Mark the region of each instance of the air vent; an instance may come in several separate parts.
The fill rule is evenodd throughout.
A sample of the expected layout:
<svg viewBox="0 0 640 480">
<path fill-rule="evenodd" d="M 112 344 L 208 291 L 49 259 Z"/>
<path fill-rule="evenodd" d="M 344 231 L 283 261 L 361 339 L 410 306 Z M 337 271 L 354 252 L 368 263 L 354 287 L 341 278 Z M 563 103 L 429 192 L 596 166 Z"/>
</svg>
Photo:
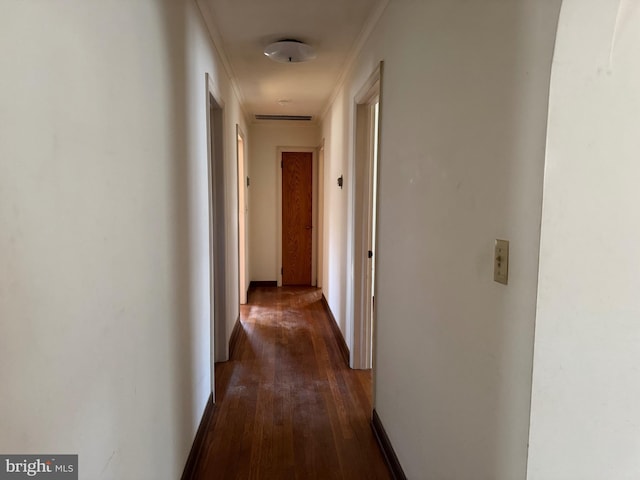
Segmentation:
<svg viewBox="0 0 640 480">
<path fill-rule="evenodd" d="M 298 121 L 311 121 L 313 116 L 301 115 L 266 115 L 256 114 L 255 117 L 256 120 L 275 120 Z"/>
</svg>

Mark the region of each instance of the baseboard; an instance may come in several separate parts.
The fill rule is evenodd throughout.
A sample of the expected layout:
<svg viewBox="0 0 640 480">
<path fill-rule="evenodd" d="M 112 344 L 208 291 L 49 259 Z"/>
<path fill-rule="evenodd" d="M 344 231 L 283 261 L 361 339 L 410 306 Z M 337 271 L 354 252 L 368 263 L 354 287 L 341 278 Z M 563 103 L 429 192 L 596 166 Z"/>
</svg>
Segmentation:
<svg viewBox="0 0 640 480">
<path fill-rule="evenodd" d="M 229 360 L 233 359 L 235 351 L 236 350 L 242 328 L 240 318 L 239 316 L 236 321 L 229 340 Z"/>
<path fill-rule="evenodd" d="M 213 402 L 213 394 L 211 394 L 206 405 L 198 428 L 182 475 L 181 480 L 194 480 L 196 468 L 202 456 L 206 434 L 211 424 L 215 408 L 215 404 Z"/>
<path fill-rule="evenodd" d="M 330 318 L 330 322 L 332 330 L 338 344 L 338 346 L 347 366 L 349 366 L 350 358 L 350 352 L 343 335 L 339 328 L 335 318 L 323 293 L 321 299 L 324 308 Z"/>
<path fill-rule="evenodd" d="M 277 287 L 277 281 L 251 281 L 249 286 L 249 290 L 253 288 L 262 287 Z"/>
<path fill-rule="evenodd" d="M 407 478 L 400 464 L 396 454 L 388 437 L 380 419 L 375 409 L 374 408 L 371 424 L 374 434 L 381 449 L 386 462 L 390 470 L 394 480 L 406 480 Z"/>
</svg>

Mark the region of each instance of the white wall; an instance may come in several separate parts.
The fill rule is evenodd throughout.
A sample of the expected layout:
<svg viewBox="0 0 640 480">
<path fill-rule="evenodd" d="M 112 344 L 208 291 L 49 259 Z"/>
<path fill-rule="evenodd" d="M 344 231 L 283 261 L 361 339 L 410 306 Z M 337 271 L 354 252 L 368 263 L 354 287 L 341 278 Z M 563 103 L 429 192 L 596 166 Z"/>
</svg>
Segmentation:
<svg viewBox="0 0 640 480">
<path fill-rule="evenodd" d="M 249 245 L 251 262 L 250 281 L 277 281 L 276 275 L 279 270 L 277 263 L 278 252 L 277 247 L 277 180 L 280 166 L 277 151 L 278 147 L 318 147 L 320 143 L 319 127 L 315 125 L 291 125 L 281 121 L 277 123 L 256 123 L 250 126 L 249 165 L 251 183 L 250 190 L 250 232 Z"/>
<path fill-rule="evenodd" d="M 323 134 L 326 140 L 326 201 L 325 228 L 329 237 L 324 266 L 325 291 L 340 326 L 349 338 L 350 300 L 345 293 L 351 274 L 351 217 L 354 96 L 381 59 L 384 63 L 379 200 L 376 304 L 378 308 L 375 405 L 408 478 L 517 480 L 525 478 L 544 156 L 550 67 L 560 0 L 479 1 L 441 0 L 418 2 L 400 0 L 391 2 L 359 57 L 356 67 L 324 119 Z M 510 278 L 508 287 L 493 282 L 492 257 L 495 238 L 511 240 Z M 346 190 L 334 188 L 336 177 L 345 173 Z"/>
<path fill-rule="evenodd" d="M 79 453 L 81 479 L 179 479 L 210 390 L 209 316 L 210 308 L 205 71 L 214 75 L 226 103 L 228 145 L 235 145 L 233 123 L 243 123 L 237 102 L 217 61 L 199 13 L 191 1 L 84 2 L 27 2 L 0 0 L 0 77 L 0 331 L 0 451 L 7 453 Z M 229 297 L 237 298 L 237 278 L 229 278 Z M 230 176 L 234 170 L 235 148 L 227 149 Z M 228 245 L 237 245 L 236 232 L 230 232 Z M 237 266 L 237 250 L 226 261 Z M 231 201 L 228 217 L 238 218 Z"/>
<path fill-rule="evenodd" d="M 350 195 L 353 187 L 352 168 L 351 163 L 349 137 L 353 120 L 352 104 L 354 100 L 341 90 L 323 120 L 322 133 L 324 140 L 324 214 L 323 225 L 324 243 L 322 272 L 323 284 L 323 292 L 339 327 L 345 339 L 351 345 L 352 322 L 347 322 L 347 289 L 352 278 L 348 265 L 351 260 L 348 245 L 352 242 L 348 227 L 350 207 Z M 337 185 L 337 178 L 343 176 L 343 189 Z"/>
<path fill-rule="evenodd" d="M 548 138 L 542 228 L 528 475 L 529 480 L 616 480 L 640 478 L 640 299 L 637 294 L 640 283 L 640 237 L 639 192 L 640 166 L 640 6 L 635 1 L 565 0 L 563 4 L 552 71 Z"/>
</svg>

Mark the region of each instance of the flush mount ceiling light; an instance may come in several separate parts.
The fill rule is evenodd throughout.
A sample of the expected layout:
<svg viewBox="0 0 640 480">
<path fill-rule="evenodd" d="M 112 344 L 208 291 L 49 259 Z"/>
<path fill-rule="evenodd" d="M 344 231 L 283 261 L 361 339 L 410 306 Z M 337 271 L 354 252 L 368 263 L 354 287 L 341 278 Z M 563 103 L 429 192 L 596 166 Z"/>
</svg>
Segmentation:
<svg viewBox="0 0 640 480">
<path fill-rule="evenodd" d="M 264 54 L 271 59 L 277 62 L 284 63 L 296 63 L 309 61 L 315 59 L 316 55 L 312 47 L 300 41 L 291 39 L 286 39 L 271 44 L 266 47 L 264 51 Z"/>
</svg>

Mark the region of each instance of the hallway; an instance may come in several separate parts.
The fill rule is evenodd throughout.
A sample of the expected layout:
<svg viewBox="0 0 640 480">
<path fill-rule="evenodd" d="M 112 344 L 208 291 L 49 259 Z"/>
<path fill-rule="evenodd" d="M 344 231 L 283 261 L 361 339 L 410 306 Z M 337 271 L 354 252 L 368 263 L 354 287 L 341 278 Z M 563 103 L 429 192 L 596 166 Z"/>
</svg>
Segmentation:
<svg viewBox="0 0 640 480">
<path fill-rule="evenodd" d="M 228 362 L 216 364 L 216 409 L 204 442 L 204 448 L 194 479 L 386 479 L 390 477 L 370 426 L 371 406 L 371 372 L 348 369 L 341 355 L 322 304 L 320 289 L 301 287 L 259 287 L 250 292 L 248 304 L 241 307 L 242 328 L 232 357 Z"/>
</svg>

